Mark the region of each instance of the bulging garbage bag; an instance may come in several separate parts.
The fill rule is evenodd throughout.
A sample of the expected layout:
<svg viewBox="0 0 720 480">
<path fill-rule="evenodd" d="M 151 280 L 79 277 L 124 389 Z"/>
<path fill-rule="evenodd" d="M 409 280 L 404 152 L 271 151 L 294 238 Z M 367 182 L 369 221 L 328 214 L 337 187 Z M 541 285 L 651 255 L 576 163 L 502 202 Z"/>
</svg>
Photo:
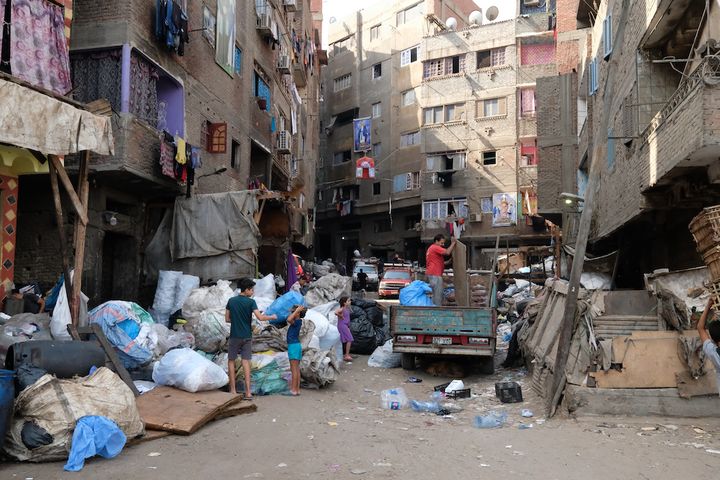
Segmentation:
<svg viewBox="0 0 720 480">
<path fill-rule="evenodd" d="M 157 384 L 175 387 L 190 392 L 213 390 L 220 388 L 228 383 L 228 376 L 222 368 L 198 353 L 190 349 L 176 349 L 170 351 L 153 366 L 152 380 Z"/>
<path fill-rule="evenodd" d="M 230 324 L 226 322 L 224 316 L 213 310 L 208 310 L 203 312 L 197 317 L 189 321 L 188 325 L 192 332 L 195 342 L 195 347 L 203 351 L 211 353 L 217 352 L 223 349 L 227 343 L 230 332 Z"/>
<path fill-rule="evenodd" d="M 328 328 L 330 327 L 330 323 L 327 317 L 316 311 L 308 310 L 306 313 L 305 318 L 310 320 L 314 323 L 315 327 L 314 334 L 319 338 L 323 337 L 327 332 Z"/>
<path fill-rule="evenodd" d="M 277 319 L 270 322 L 274 324 L 281 324 L 285 322 L 290 314 L 291 310 L 294 305 L 305 305 L 305 299 L 301 293 L 294 291 L 290 291 L 278 298 L 269 306 L 265 312 L 266 315 L 277 315 Z"/>
<path fill-rule="evenodd" d="M 431 287 L 426 283 L 419 280 L 416 280 L 400 290 L 399 297 L 400 305 L 407 306 L 432 306 L 434 305 L 428 294 L 432 292 Z"/>
<path fill-rule="evenodd" d="M 401 364 L 402 353 L 393 353 L 393 342 L 392 339 L 386 342 L 375 350 L 368 360 L 368 367 L 385 368 L 399 368 Z"/>
<path fill-rule="evenodd" d="M 260 279 L 255 280 L 254 297 L 268 298 L 275 301 L 277 295 L 275 288 L 275 279 L 273 274 L 270 274 Z"/>
</svg>

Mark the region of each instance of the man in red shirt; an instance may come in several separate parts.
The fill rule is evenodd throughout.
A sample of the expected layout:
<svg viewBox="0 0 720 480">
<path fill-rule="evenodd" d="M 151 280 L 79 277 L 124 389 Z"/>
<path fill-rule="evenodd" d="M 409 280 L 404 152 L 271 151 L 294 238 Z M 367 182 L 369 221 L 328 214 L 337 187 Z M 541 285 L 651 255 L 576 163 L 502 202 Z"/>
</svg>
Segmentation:
<svg viewBox="0 0 720 480">
<path fill-rule="evenodd" d="M 434 237 L 434 243 L 428 249 L 426 253 L 426 275 L 429 283 L 433 291 L 433 302 L 435 306 L 442 306 L 442 295 L 443 285 L 442 276 L 444 269 L 445 256 L 451 255 L 456 243 L 456 239 L 452 237 L 450 246 L 446 249 L 444 246 L 446 239 L 444 234 L 439 234 Z"/>
</svg>

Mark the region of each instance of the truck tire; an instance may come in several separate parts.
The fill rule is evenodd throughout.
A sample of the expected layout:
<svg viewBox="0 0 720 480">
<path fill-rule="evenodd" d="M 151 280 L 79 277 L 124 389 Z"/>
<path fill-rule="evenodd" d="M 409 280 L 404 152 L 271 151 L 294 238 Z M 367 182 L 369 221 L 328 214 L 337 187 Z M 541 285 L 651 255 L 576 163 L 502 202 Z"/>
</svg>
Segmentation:
<svg viewBox="0 0 720 480">
<path fill-rule="evenodd" d="M 487 375 L 491 375 L 495 373 L 494 361 L 494 357 L 489 357 L 481 360 L 480 367 L 480 373 Z"/>
<path fill-rule="evenodd" d="M 404 370 L 413 370 L 416 368 L 415 363 L 415 355 L 411 353 L 402 353 L 401 361 L 401 365 Z"/>
</svg>

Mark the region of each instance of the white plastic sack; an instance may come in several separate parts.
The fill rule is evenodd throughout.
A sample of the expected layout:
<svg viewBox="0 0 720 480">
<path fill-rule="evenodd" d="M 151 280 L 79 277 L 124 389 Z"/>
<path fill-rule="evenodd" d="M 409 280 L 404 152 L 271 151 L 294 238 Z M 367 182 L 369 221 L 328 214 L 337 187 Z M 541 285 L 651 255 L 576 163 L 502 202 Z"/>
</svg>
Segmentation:
<svg viewBox="0 0 720 480">
<path fill-rule="evenodd" d="M 173 308 L 175 301 L 177 286 L 184 273 L 177 271 L 172 271 L 160 270 L 158 276 L 158 283 L 152 308 L 155 320 L 160 323 L 167 324 L 169 317 L 173 312 Z"/>
<path fill-rule="evenodd" d="M 324 350 L 328 350 L 337 344 L 340 340 L 340 335 L 338 329 L 333 325 L 329 325 L 327 330 L 324 336 L 319 337 L 320 345 L 320 349 Z"/>
<path fill-rule="evenodd" d="M 378 368 L 399 368 L 401 364 L 402 353 L 393 353 L 393 340 L 391 339 L 381 346 L 377 347 L 368 360 L 368 366 Z"/>
<path fill-rule="evenodd" d="M 337 301 L 333 301 L 318 305 L 308 310 L 308 312 L 316 312 L 326 317 L 331 325 L 337 326 L 337 318 L 334 312 L 338 309 L 340 305 Z"/>
<path fill-rule="evenodd" d="M 175 291 L 175 295 L 172 308 L 171 309 L 171 314 L 181 309 L 192 290 L 199 288 L 200 284 L 200 278 L 196 276 L 183 274 L 178 280 Z"/>
<path fill-rule="evenodd" d="M 318 337 L 322 337 L 326 334 L 328 329 L 330 325 L 328 318 L 316 311 L 308 310 L 306 313 L 305 318 L 310 320 L 314 323 L 315 327 L 314 334 Z"/>
<path fill-rule="evenodd" d="M 196 289 L 191 292 L 182 307 L 183 313 L 186 319 L 197 319 L 203 311 L 213 310 L 220 314 L 224 315 L 228 300 L 235 295 L 233 291 L 229 286 L 231 283 L 220 279 L 215 286 Z"/>
<path fill-rule="evenodd" d="M 255 280 L 254 295 L 256 297 L 269 298 L 273 301 L 276 297 L 275 282 L 275 278 L 273 274 L 270 274 L 260 279 Z"/>
<path fill-rule="evenodd" d="M 253 297 L 253 300 L 255 300 L 257 306 L 260 311 L 263 312 L 274 302 L 274 300 L 266 297 Z"/>
<path fill-rule="evenodd" d="M 159 361 L 153 367 L 152 379 L 156 384 L 175 387 L 190 392 L 213 390 L 226 386 L 229 380 L 227 375 L 222 368 L 198 353 L 190 349 L 176 349 L 170 351 Z"/>
<path fill-rule="evenodd" d="M 448 393 L 456 391 L 465 389 L 464 381 L 460 380 L 452 380 L 449 384 L 445 389 L 445 392 Z"/>
<path fill-rule="evenodd" d="M 611 276 L 606 274 L 600 273 L 582 273 L 580 282 L 583 287 L 589 290 L 608 290 L 611 288 L 612 280 Z"/>
<path fill-rule="evenodd" d="M 205 310 L 199 316 L 189 320 L 188 326 L 195 339 L 195 347 L 206 352 L 216 352 L 222 350 L 225 346 L 230 333 L 230 324 L 225 321 L 225 314 L 221 314 L 214 310 Z"/>
<path fill-rule="evenodd" d="M 67 330 L 67 326 L 72 322 L 65 282 L 64 281 L 59 293 L 55 308 L 53 310 L 50 325 L 50 331 L 53 339 L 63 341 L 69 341 L 73 340 Z M 81 301 L 87 303 L 89 298 L 81 292 Z M 74 271 L 70 271 L 71 282 L 74 275 Z"/>
<path fill-rule="evenodd" d="M 308 344 L 308 348 L 310 349 L 314 349 L 319 350 L 320 348 L 320 341 L 317 335 L 313 335 L 309 343 Z"/>
</svg>

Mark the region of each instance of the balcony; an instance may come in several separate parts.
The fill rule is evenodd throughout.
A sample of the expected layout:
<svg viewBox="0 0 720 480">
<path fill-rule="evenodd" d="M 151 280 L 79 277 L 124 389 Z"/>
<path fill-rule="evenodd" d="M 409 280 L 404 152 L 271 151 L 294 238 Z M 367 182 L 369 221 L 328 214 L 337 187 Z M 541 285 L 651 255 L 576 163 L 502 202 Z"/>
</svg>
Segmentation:
<svg viewBox="0 0 720 480">
<path fill-rule="evenodd" d="M 307 71 L 305 66 L 303 63 L 301 58 L 297 58 L 297 60 L 293 64 L 293 77 L 295 81 L 297 87 L 301 88 L 307 86 Z"/>
<path fill-rule="evenodd" d="M 531 114 L 524 114 L 519 118 L 518 125 L 518 138 L 532 138 L 537 137 L 537 118 L 534 112 Z"/>
<path fill-rule="evenodd" d="M 538 169 L 537 165 L 529 165 L 527 166 L 520 166 L 518 169 L 518 183 L 520 187 L 537 187 L 538 175 Z"/>
<path fill-rule="evenodd" d="M 251 127 L 251 136 L 268 148 L 272 145 L 271 124 L 271 117 L 269 113 L 258 105 L 258 99 L 254 98 L 250 98 L 248 108 L 250 113 Z"/>
<path fill-rule="evenodd" d="M 691 169 L 705 168 L 716 163 L 720 153 L 720 118 L 717 114 L 717 109 L 720 104 L 720 60 L 714 55 L 703 59 L 692 73 L 682 81 L 678 88 L 665 105 L 654 117 L 647 128 L 640 135 L 641 146 L 635 155 L 641 177 L 641 188 L 644 194 L 656 187 L 671 186 L 678 175 Z"/>
</svg>

